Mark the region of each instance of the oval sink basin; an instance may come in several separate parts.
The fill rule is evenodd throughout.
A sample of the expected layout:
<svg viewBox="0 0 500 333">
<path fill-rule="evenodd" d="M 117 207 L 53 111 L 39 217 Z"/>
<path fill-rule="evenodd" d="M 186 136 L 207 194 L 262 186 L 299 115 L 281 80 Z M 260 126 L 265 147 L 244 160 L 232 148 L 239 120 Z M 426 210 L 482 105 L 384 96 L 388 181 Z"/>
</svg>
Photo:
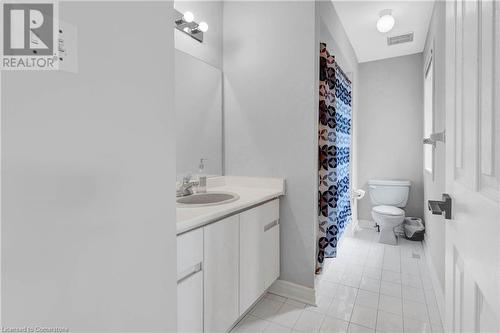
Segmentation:
<svg viewBox="0 0 500 333">
<path fill-rule="evenodd" d="M 176 201 L 179 206 L 190 207 L 194 207 L 215 205 L 219 205 L 224 204 L 238 200 L 239 198 L 238 194 L 229 192 L 209 192 L 205 193 L 200 193 L 178 198 Z"/>
</svg>

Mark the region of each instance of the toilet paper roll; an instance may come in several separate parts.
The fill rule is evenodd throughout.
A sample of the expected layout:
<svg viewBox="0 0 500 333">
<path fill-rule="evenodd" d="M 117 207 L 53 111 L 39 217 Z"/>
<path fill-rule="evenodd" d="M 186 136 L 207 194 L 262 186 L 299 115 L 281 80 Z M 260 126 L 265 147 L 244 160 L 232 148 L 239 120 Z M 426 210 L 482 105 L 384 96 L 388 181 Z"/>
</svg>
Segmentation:
<svg viewBox="0 0 500 333">
<path fill-rule="evenodd" d="M 366 192 L 364 190 L 360 189 L 353 189 L 352 192 L 351 196 L 352 198 L 357 200 L 362 199 L 365 195 Z"/>
</svg>

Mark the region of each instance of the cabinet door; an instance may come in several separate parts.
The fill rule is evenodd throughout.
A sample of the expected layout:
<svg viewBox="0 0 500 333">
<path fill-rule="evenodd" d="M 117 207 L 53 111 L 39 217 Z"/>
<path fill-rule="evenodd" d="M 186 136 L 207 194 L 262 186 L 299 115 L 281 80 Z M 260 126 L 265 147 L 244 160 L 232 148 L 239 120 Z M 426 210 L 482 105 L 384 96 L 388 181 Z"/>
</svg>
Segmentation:
<svg viewBox="0 0 500 333">
<path fill-rule="evenodd" d="M 277 225 L 279 218 L 279 200 L 274 200 L 246 211 L 240 214 L 240 314 L 246 311 L 262 294 L 279 275 L 279 226 Z"/>
<path fill-rule="evenodd" d="M 177 331 L 182 333 L 186 332 L 193 333 L 203 332 L 203 273 L 202 269 L 203 265 L 203 229 L 198 229 L 184 234 L 177 237 L 177 305 L 178 313 L 177 318 L 178 320 Z"/>
<path fill-rule="evenodd" d="M 263 233 L 262 224 L 260 220 L 261 207 L 258 207 L 244 212 L 240 214 L 240 300 L 239 311 L 240 315 L 246 311 L 262 294 L 265 289 L 263 275 L 264 274 L 262 261 L 263 255 Z"/>
<path fill-rule="evenodd" d="M 210 333 L 227 331 L 239 316 L 238 292 L 239 278 L 239 216 L 237 215 L 225 219 L 207 226 L 204 229 L 204 327 L 205 331 Z"/>
<path fill-rule="evenodd" d="M 261 257 L 260 259 L 262 267 L 261 269 L 262 273 L 261 279 L 265 290 L 279 277 L 280 267 L 280 252 L 279 229 L 279 198 L 255 208 L 258 213 L 258 219 L 260 223 L 261 231 Z"/>
<path fill-rule="evenodd" d="M 203 275 L 201 271 L 199 271 L 178 282 L 177 287 L 177 309 L 178 313 L 177 317 L 178 319 L 177 332 L 182 333 L 199 333 L 203 332 Z"/>
<path fill-rule="evenodd" d="M 264 227 L 263 244 L 263 255 L 262 260 L 264 268 L 263 267 L 264 275 L 264 283 L 265 289 L 269 288 L 272 283 L 279 277 L 280 271 L 280 252 L 279 231 L 279 227 L 278 220 L 266 224 Z"/>
</svg>

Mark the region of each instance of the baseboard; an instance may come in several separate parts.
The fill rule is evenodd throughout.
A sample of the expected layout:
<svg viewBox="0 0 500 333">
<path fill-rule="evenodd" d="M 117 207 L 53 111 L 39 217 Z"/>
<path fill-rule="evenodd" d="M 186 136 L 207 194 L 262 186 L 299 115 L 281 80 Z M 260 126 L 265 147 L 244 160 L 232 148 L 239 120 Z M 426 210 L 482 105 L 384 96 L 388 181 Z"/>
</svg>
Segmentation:
<svg viewBox="0 0 500 333">
<path fill-rule="evenodd" d="M 297 284 L 282 280 L 276 280 L 267 291 L 278 295 L 284 297 L 290 298 L 300 302 L 312 305 L 316 305 L 316 294 L 314 289 Z"/>
<path fill-rule="evenodd" d="M 358 224 L 357 222 L 358 229 L 373 229 L 375 225 L 375 222 L 372 220 L 362 219 L 358 219 Z"/>
<path fill-rule="evenodd" d="M 444 320 L 446 315 L 445 312 L 445 302 L 444 293 L 439 282 L 438 276 L 433 264 L 431 256 L 429 252 L 428 246 L 424 238 L 422 243 L 425 255 L 427 266 L 429 270 L 433 288 L 435 294 L 438 307 L 443 325 L 444 325 Z"/>
</svg>

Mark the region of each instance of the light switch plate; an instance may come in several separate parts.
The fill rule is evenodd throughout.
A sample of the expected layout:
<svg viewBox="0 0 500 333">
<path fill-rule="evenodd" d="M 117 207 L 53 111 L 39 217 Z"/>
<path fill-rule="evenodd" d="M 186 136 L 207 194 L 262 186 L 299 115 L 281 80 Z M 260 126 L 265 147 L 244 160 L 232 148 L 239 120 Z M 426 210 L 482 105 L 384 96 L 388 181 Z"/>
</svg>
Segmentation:
<svg viewBox="0 0 500 333">
<path fill-rule="evenodd" d="M 59 23 L 58 58 L 59 70 L 74 73 L 78 73 L 78 39 L 77 30 L 76 26 L 64 21 L 60 20 Z"/>
</svg>

